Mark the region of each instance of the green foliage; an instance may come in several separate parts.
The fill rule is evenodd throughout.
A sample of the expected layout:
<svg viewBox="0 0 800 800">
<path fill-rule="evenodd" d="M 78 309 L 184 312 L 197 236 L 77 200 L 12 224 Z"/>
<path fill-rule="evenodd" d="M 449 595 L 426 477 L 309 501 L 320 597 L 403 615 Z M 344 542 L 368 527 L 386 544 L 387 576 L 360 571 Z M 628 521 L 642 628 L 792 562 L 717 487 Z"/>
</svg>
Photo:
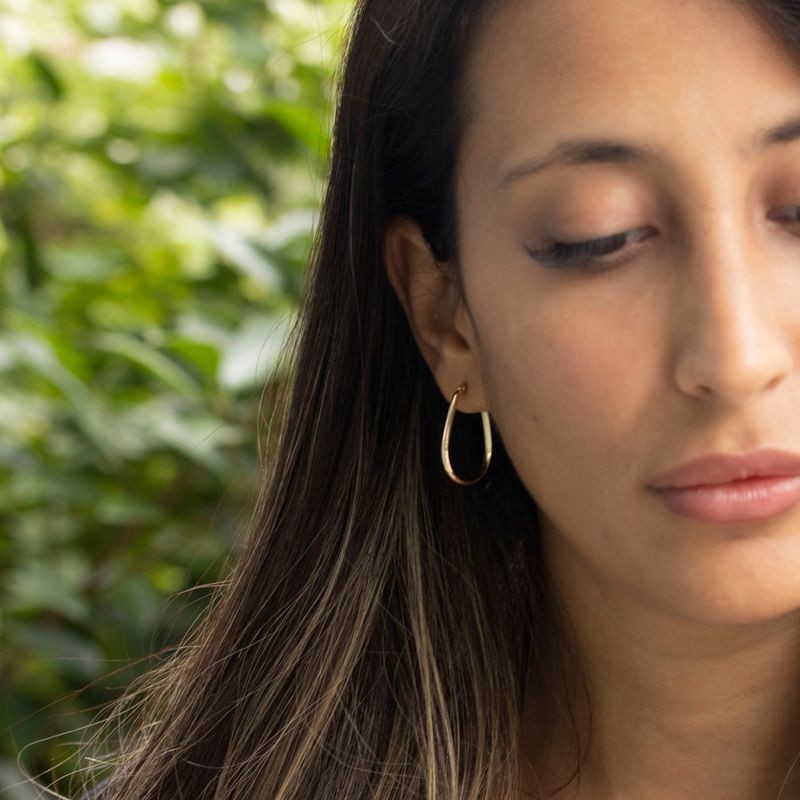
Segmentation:
<svg viewBox="0 0 800 800">
<path fill-rule="evenodd" d="M 258 477 L 258 405 L 263 385 L 279 376 L 279 350 L 296 312 L 328 150 L 332 71 L 349 8 L 344 0 L 64 0 L 8 0 L 0 8 L 0 588 L 0 794 L 12 800 L 34 796 L 18 780 L 17 756 L 24 770 L 61 782 L 75 767 L 74 746 L 100 706 L 115 697 L 144 667 L 134 661 L 179 640 L 208 600 L 206 585 L 218 580 L 246 525 Z"/>
</svg>

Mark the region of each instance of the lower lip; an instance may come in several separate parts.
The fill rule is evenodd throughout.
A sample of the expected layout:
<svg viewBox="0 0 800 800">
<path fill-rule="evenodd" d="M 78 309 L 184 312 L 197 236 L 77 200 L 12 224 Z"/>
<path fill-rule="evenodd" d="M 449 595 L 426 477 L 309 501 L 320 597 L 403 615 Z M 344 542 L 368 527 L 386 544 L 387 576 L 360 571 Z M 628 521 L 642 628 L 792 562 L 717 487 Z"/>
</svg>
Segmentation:
<svg viewBox="0 0 800 800">
<path fill-rule="evenodd" d="M 711 522 L 740 522 L 764 519 L 788 510 L 800 501 L 800 475 L 778 477 L 761 477 L 724 484 L 697 486 L 678 489 L 657 489 L 659 494 L 669 509 L 686 517 Z"/>
</svg>

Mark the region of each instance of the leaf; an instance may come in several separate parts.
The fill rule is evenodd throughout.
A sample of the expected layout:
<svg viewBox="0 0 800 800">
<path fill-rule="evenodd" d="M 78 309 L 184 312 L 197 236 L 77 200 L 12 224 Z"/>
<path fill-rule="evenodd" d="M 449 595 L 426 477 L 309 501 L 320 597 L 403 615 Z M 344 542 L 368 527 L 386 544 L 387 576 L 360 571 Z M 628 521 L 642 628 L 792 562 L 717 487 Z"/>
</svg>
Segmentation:
<svg viewBox="0 0 800 800">
<path fill-rule="evenodd" d="M 84 558 L 75 554 L 60 554 L 58 561 L 39 561 L 19 566 L 9 577 L 7 588 L 12 602 L 11 607 L 18 613 L 32 614 L 30 613 L 53 612 L 76 622 L 87 621 L 89 610 L 86 599 L 81 596 L 81 589 L 88 573 L 88 566 Z"/>
<path fill-rule="evenodd" d="M 17 634 L 18 641 L 57 669 L 62 674 L 81 682 L 88 682 L 102 675 L 106 663 L 102 652 L 91 640 L 68 629 L 39 623 L 21 626 Z"/>
<path fill-rule="evenodd" d="M 203 412 L 186 413 L 172 397 L 150 400 L 133 408 L 124 417 L 124 426 L 130 434 L 139 440 L 141 449 L 151 449 L 156 445 L 173 449 L 209 470 L 227 483 L 231 465 L 222 448 L 241 444 L 244 433 L 236 427 L 210 414 Z"/>
<path fill-rule="evenodd" d="M 255 281 L 260 287 L 269 292 L 280 292 L 284 286 L 283 276 L 280 271 L 271 261 L 266 254 L 265 250 L 230 227 L 219 224 L 210 224 L 210 235 L 220 255 L 228 264 L 239 272 Z"/>
<path fill-rule="evenodd" d="M 118 355 L 141 367 L 183 397 L 199 405 L 203 404 L 204 396 L 202 388 L 190 374 L 176 363 L 143 341 L 127 334 L 115 332 L 101 332 L 92 336 L 92 343 L 98 350 Z"/>
<path fill-rule="evenodd" d="M 12 760 L 5 758 L 0 758 L 0 796 L 6 800 L 37 800 L 40 796 L 39 792 L 30 785 L 19 771 L 16 765 Z"/>
<path fill-rule="evenodd" d="M 231 338 L 223 354 L 218 376 L 221 386 L 230 391 L 241 391 L 264 383 L 265 379 L 276 368 L 294 322 L 294 317 L 288 314 L 282 317 L 270 315 L 259 315 L 249 318 Z"/>
<path fill-rule="evenodd" d="M 7 334 L 6 342 L 13 347 L 15 360 L 31 369 L 58 388 L 69 402 L 72 412 L 89 439 L 100 452 L 105 459 L 112 462 L 118 460 L 118 454 L 114 445 L 114 437 L 109 425 L 105 411 L 87 387 L 74 375 L 61 364 L 49 342 L 29 332 Z"/>
<path fill-rule="evenodd" d="M 29 54 L 28 59 L 35 73 L 40 81 L 47 89 L 51 99 L 56 101 L 62 99 L 64 92 L 64 85 L 59 76 L 54 65 L 49 58 L 40 52 L 36 51 Z"/>
</svg>

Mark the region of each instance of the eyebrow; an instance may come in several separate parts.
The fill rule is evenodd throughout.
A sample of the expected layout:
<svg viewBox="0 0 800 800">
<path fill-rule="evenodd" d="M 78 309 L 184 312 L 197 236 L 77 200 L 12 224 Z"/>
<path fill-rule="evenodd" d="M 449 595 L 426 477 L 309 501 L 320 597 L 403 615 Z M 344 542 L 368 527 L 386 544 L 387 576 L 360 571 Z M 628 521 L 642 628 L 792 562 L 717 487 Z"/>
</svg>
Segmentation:
<svg viewBox="0 0 800 800">
<path fill-rule="evenodd" d="M 501 189 L 552 166 L 577 166 L 601 163 L 636 164 L 665 164 L 668 158 L 665 150 L 652 145 L 602 138 L 573 138 L 559 142 L 544 156 L 524 161 L 511 169 L 498 182 L 496 188 Z M 777 125 L 756 132 L 750 145 L 742 153 L 747 158 L 773 145 L 789 143 L 800 139 L 800 113 L 787 119 Z"/>
</svg>

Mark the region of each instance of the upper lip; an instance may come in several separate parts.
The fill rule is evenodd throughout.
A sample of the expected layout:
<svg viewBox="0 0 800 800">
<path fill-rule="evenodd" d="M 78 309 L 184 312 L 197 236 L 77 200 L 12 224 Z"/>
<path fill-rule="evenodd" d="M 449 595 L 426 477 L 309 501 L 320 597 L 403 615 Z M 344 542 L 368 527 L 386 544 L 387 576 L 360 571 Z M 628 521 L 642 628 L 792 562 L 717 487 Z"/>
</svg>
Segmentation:
<svg viewBox="0 0 800 800">
<path fill-rule="evenodd" d="M 650 486 L 657 489 L 682 488 L 704 485 L 722 484 L 757 476 L 780 476 L 800 474 L 800 454 L 776 449 L 762 449 L 748 454 L 711 454 L 686 463 L 661 475 L 651 482 Z"/>
</svg>

